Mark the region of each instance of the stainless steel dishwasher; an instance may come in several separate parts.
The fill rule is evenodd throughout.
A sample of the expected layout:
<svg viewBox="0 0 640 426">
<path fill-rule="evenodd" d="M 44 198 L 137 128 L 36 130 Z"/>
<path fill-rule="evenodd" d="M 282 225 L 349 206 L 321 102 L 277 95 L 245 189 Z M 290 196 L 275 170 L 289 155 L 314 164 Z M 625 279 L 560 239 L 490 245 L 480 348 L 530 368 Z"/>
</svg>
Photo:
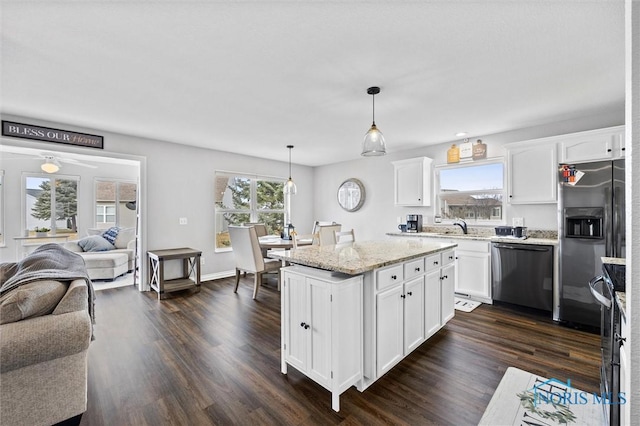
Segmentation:
<svg viewBox="0 0 640 426">
<path fill-rule="evenodd" d="M 495 242 L 492 245 L 491 259 L 492 271 L 492 297 L 494 301 L 500 301 L 542 310 L 553 311 L 553 246 Z"/>
</svg>

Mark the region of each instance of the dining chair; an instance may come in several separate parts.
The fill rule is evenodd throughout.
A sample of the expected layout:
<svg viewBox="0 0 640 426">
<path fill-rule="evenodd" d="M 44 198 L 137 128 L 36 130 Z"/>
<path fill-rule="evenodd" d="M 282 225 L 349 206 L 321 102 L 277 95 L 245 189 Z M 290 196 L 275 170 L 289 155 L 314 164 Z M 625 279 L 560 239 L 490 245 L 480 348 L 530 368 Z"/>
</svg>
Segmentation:
<svg viewBox="0 0 640 426">
<path fill-rule="evenodd" d="M 278 283 L 280 283 L 280 270 L 281 264 L 280 260 L 274 259 L 268 259 L 263 257 L 256 230 L 254 226 L 229 226 L 228 228 L 232 247 L 236 263 L 235 273 L 236 279 L 234 293 L 237 293 L 241 271 L 252 273 L 254 274 L 254 286 L 253 299 L 256 299 L 259 288 L 262 283 L 263 274 L 270 272 L 278 272 Z"/>
<path fill-rule="evenodd" d="M 255 223 L 249 222 L 247 223 L 243 223 L 243 226 L 252 226 L 256 229 L 256 233 L 258 237 L 260 237 L 268 235 L 267 229 L 265 224 L 263 223 Z"/>
<path fill-rule="evenodd" d="M 295 233 L 292 240 L 293 246 L 294 249 L 298 248 L 298 243 L 301 241 L 307 241 L 311 240 L 311 245 L 318 245 L 319 243 L 318 239 L 318 235 L 317 233 L 307 234 L 299 234 Z"/>
<path fill-rule="evenodd" d="M 334 236 L 336 243 L 337 244 L 351 242 L 355 242 L 355 239 L 354 230 L 352 229 L 348 231 L 334 231 Z"/>
<path fill-rule="evenodd" d="M 335 236 L 335 231 L 341 231 L 341 224 L 334 224 L 332 225 L 321 225 L 317 227 L 318 231 L 317 230 L 319 245 L 332 245 L 336 243 Z"/>
<path fill-rule="evenodd" d="M 318 228 L 321 226 L 336 225 L 338 224 L 334 221 L 315 221 L 313 226 L 312 229 L 312 234 L 316 234 L 319 230 Z"/>
</svg>

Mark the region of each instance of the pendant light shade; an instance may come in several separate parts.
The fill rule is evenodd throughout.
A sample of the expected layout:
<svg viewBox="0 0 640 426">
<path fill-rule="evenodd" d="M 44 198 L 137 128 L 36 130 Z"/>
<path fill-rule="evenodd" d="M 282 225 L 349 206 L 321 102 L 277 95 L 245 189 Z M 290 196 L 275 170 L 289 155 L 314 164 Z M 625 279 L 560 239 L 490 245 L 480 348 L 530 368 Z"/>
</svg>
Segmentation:
<svg viewBox="0 0 640 426">
<path fill-rule="evenodd" d="M 283 188 L 284 195 L 285 194 L 295 195 L 297 191 L 296 185 L 292 179 L 291 174 L 291 150 L 295 147 L 292 145 L 286 145 L 289 150 L 289 177 Z"/>
<path fill-rule="evenodd" d="M 380 92 L 380 87 L 369 87 L 366 92 L 370 95 L 372 95 L 373 110 L 373 118 L 371 127 L 365 135 L 361 156 L 381 156 L 386 154 L 386 144 L 383 136 L 376 126 L 375 121 L 375 95 Z"/>
<path fill-rule="evenodd" d="M 48 156 L 44 158 L 46 159 L 45 160 L 41 166 L 41 170 L 42 170 L 47 173 L 54 173 L 58 172 L 60 168 L 60 164 L 59 163 L 54 157 Z"/>
</svg>

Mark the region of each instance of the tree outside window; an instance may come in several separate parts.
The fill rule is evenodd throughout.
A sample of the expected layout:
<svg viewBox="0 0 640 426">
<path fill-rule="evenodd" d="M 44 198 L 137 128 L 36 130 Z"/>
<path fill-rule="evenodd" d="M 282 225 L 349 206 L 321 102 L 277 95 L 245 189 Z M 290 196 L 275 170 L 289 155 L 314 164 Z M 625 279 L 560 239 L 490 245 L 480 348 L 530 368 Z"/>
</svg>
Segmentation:
<svg viewBox="0 0 640 426">
<path fill-rule="evenodd" d="M 284 181 L 265 177 L 217 173 L 215 183 L 216 249 L 227 248 L 231 247 L 228 231 L 228 225 L 240 225 L 244 223 L 255 222 L 264 223 L 269 234 L 280 235 L 284 225 L 284 200 L 283 189 Z"/>
<path fill-rule="evenodd" d="M 51 178 L 32 176 L 27 176 L 25 200 L 27 208 L 25 209 L 26 213 L 25 224 L 30 233 L 35 232 L 35 228 L 44 229 L 49 229 L 52 234 L 77 234 L 77 197 L 78 179 L 57 177 Z"/>
</svg>

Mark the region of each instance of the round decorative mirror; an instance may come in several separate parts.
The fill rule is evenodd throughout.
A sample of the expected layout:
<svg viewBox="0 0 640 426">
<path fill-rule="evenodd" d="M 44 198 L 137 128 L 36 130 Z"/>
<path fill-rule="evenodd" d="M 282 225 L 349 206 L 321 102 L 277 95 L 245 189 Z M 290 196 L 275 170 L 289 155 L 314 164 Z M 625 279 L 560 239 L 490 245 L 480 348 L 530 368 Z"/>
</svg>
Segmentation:
<svg viewBox="0 0 640 426">
<path fill-rule="evenodd" d="M 353 178 L 351 178 L 344 181 L 339 187 L 337 193 L 337 199 L 340 206 L 345 210 L 351 212 L 356 211 L 361 208 L 365 200 L 365 190 L 364 186 L 360 180 Z"/>
</svg>

